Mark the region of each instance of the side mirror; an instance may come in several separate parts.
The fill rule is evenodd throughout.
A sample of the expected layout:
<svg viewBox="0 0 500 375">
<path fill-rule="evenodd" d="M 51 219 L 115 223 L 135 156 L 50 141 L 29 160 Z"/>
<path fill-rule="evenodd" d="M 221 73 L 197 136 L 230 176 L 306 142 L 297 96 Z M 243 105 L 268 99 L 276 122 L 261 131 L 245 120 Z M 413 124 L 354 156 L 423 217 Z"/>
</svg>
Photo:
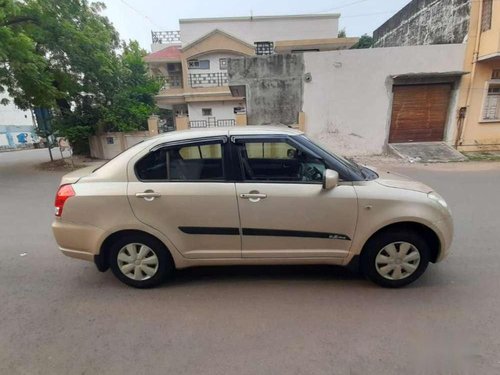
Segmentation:
<svg viewBox="0 0 500 375">
<path fill-rule="evenodd" d="M 339 176 L 337 172 L 333 170 L 327 169 L 324 174 L 323 189 L 328 190 L 335 188 L 338 184 L 339 180 Z"/>
</svg>

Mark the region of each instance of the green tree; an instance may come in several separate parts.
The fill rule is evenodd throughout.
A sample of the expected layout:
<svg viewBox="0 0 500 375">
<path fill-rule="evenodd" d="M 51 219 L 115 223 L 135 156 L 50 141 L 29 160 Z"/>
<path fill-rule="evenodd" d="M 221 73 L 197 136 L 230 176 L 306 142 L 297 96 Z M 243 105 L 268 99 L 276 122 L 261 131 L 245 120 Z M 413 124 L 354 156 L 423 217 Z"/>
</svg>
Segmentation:
<svg viewBox="0 0 500 375">
<path fill-rule="evenodd" d="M 88 144 L 87 137 L 97 131 L 124 131 L 147 130 L 147 118 L 157 110 L 153 97 L 158 93 L 161 85 L 159 81 L 149 76 L 143 58 L 146 52 L 140 48 L 137 42 L 133 41 L 128 45 L 124 43 L 121 47 L 123 51 L 119 57 L 115 71 L 115 88 L 105 97 L 105 101 L 95 100 L 94 96 L 89 94 L 85 95 L 74 105 L 74 109 L 65 116 L 60 116 L 56 121 L 56 125 L 62 135 L 67 136 L 76 151 L 81 153 L 86 151 Z"/>
<path fill-rule="evenodd" d="M 372 37 L 367 34 L 365 34 L 361 36 L 359 40 L 355 45 L 350 48 L 352 49 L 362 49 L 369 48 L 373 47 L 374 42 Z"/>
<path fill-rule="evenodd" d="M 85 0 L 28 0 L 24 1 L 8 0 L 0 0 L 5 13 L 0 26 L 1 32 L 10 36 L 0 48 L 1 67 L 0 84 L 7 87 L 16 104 L 22 108 L 33 106 L 57 107 L 63 115 L 71 109 L 71 102 L 78 101 L 84 93 L 94 93 L 97 99 L 103 98 L 112 91 L 115 85 L 114 76 L 117 61 L 116 50 L 119 45 L 118 34 L 106 17 L 99 15 L 104 5 L 100 3 L 89 3 Z M 25 41 L 20 46 L 17 41 Z"/>
<path fill-rule="evenodd" d="M 120 43 L 118 34 L 107 18 L 101 15 L 103 3 L 90 3 L 86 0 L 0 0 L 0 87 L 7 87 L 9 93 L 14 99 L 15 104 L 24 109 L 31 107 L 44 107 L 53 109 L 54 122 L 60 133 L 70 139 L 76 152 L 84 152 L 88 146 L 87 136 L 98 130 L 137 130 L 146 126 L 148 116 L 155 111 L 154 97 L 160 85 L 147 75 L 147 70 L 142 59 L 145 53 L 135 41 L 128 44 Z"/>
<path fill-rule="evenodd" d="M 338 34 L 338 38 L 346 38 L 346 32 L 345 28 L 341 28 L 343 29 L 339 30 Z"/>
<path fill-rule="evenodd" d="M 149 76 L 143 59 L 146 54 L 146 52 L 140 48 L 137 42 L 133 41 L 129 45 L 123 44 L 123 52 L 120 57 L 120 68 L 118 88 L 112 97 L 110 105 L 106 107 L 104 111 L 103 126 L 104 130 L 124 131 L 143 130 L 147 129 L 147 118 L 157 109 L 153 98 L 158 92 L 161 86 L 160 81 Z"/>
<path fill-rule="evenodd" d="M 8 88 L 9 94 L 14 97 L 17 105 L 26 110 L 31 103 L 35 105 L 44 105 L 49 103 L 48 97 L 52 95 L 54 90 L 51 80 L 44 72 L 46 69 L 46 58 L 37 53 L 35 43 L 23 30 L 23 26 L 30 22 L 35 22 L 33 18 L 23 13 L 24 10 L 18 1 L 10 0 L 0 0 L 0 93 Z M 28 86 L 29 81 L 32 81 L 29 94 L 25 95 L 21 86 L 22 85 Z M 27 96 L 31 96 L 31 100 L 27 100 Z M 5 100 L 3 104 L 8 104 Z"/>
</svg>

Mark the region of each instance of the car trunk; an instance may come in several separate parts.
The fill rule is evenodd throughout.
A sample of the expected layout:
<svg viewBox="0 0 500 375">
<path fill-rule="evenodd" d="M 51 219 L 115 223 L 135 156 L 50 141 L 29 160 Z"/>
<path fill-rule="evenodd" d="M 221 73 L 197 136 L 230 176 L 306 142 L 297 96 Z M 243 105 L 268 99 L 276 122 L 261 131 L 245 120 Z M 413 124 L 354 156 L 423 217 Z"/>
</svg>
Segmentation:
<svg viewBox="0 0 500 375">
<path fill-rule="evenodd" d="M 98 166 L 94 165 L 87 167 L 76 170 L 71 172 L 67 174 L 62 177 L 60 185 L 68 184 L 72 184 L 75 183 L 83 177 L 91 174 Z"/>
</svg>

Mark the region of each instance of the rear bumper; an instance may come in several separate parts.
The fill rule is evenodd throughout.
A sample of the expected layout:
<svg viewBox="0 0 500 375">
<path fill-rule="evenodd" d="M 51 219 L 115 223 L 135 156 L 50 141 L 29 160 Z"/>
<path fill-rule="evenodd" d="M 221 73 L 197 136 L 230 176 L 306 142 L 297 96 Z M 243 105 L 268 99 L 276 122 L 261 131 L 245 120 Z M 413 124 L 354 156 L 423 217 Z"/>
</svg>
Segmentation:
<svg viewBox="0 0 500 375">
<path fill-rule="evenodd" d="M 76 224 L 56 219 L 52 225 L 52 230 L 57 243 L 62 253 L 70 257 L 90 261 L 94 261 L 94 256 L 99 253 L 101 240 L 105 234 L 103 230 L 93 226 L 87 225 Z"/>
</svg>

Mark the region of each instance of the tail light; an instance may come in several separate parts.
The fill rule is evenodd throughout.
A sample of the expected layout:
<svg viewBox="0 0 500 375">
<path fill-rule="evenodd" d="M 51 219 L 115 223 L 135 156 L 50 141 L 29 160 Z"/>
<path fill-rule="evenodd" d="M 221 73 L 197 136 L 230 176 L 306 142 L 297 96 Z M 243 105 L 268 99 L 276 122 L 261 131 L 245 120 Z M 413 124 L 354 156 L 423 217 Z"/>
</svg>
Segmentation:
<svg viewBox="0 0 500 375">
<path fill-rule="evenodd" d="M 71 184 L 68 184 L 60 186 L 56 194 L 55 203 L 55 216 L 59 218 L 62 214 L 63 208 L 65 203 L 68 198 L 75 196 L 75 192 Z"/>
</svg>

